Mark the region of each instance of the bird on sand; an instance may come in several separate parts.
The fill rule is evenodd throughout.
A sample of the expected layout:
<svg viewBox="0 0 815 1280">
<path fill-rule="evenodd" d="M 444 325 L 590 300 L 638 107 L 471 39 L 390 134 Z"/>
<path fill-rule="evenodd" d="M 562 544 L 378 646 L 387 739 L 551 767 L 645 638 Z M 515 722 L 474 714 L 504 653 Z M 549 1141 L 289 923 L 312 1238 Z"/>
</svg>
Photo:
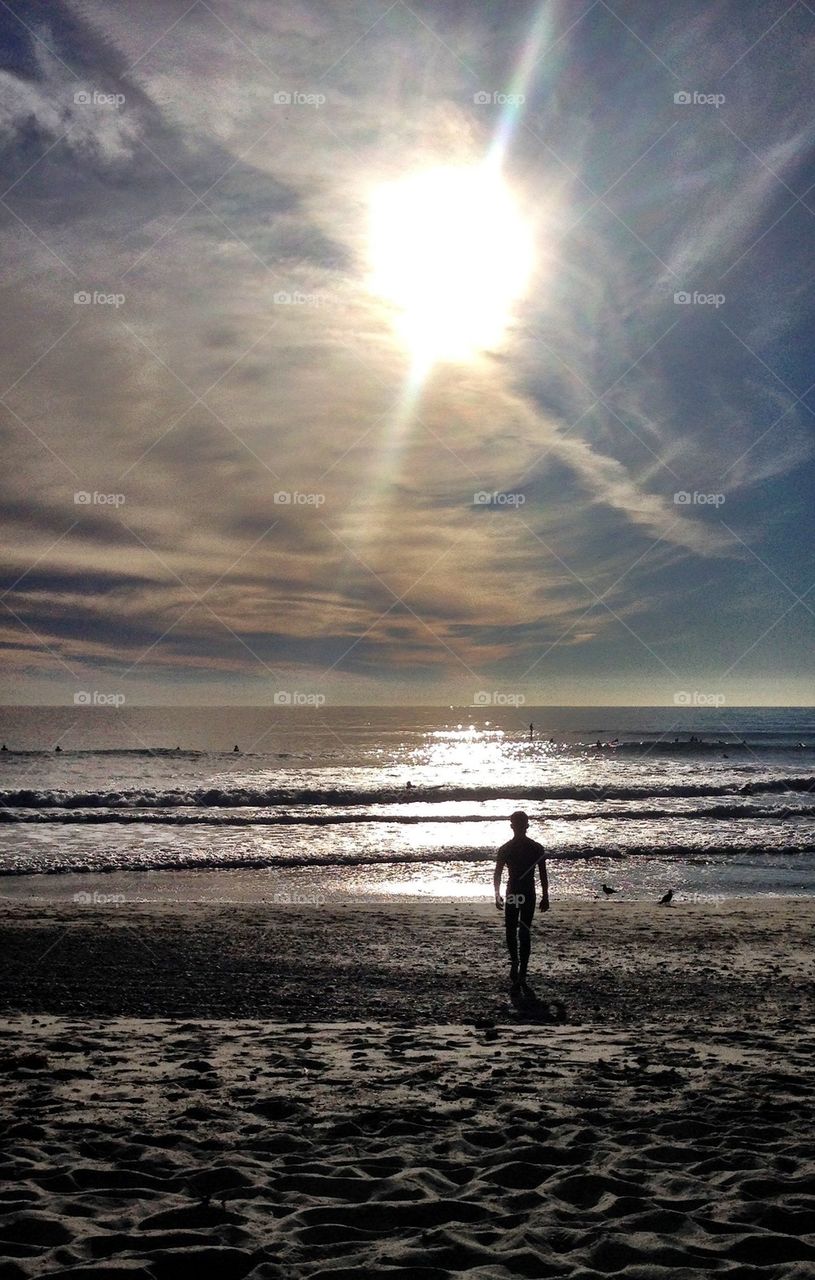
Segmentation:
<svg viewBox="0 0 815 1280">
<path fill-rule="evenodd" d="M 659 905 L 670 905 L 673 897 L 673 890 L 671 889 L 664 894 L 659 901 Z"/>
<path fill-rule="evenodd" d="M 618 889 L 611 887 L 604 883 L 602 886 L 602 891 L 605 896 L 609 897 L 616 893 Z"/>
</svg>

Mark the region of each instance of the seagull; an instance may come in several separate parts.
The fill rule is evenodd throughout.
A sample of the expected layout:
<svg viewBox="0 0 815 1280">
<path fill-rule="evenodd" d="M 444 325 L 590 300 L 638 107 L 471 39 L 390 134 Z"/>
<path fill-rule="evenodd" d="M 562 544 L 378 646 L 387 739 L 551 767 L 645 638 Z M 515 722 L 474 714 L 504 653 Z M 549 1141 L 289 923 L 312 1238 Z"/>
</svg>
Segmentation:
<svg viewBox="0 0 815 1280">
<path fill-rule="evenodd" d="M 672 900 L 673 894 L 673 890 L 671 889 L 664 894 L 659 901 L 659 905 L 670 905 Z"/>
<path fill-rule="evenodd" d="M 606 897 L 610 897 L 618 891 L 615 888 L 611 887 L 604 883 L 602 886 L 602 891 Z"/>
</svg>

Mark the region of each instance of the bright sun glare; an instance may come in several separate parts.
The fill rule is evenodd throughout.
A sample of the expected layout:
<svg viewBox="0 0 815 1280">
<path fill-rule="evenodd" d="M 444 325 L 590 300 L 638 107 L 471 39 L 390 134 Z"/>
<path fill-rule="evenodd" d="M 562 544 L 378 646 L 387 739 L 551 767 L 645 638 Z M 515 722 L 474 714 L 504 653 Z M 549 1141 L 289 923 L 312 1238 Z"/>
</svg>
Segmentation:
<svg viewBox="0 0 815 1280">
<path fill-rule="evenodd" d="M 440 360 L 465 361 L 498 344 L 509 321 L 512 307 L 527 285 L 533 261 L 532 235 L 499 172 L 483 166 L 467 168 L 442 167 L 413 174 L 378 188 L 371 201 L 371 288 L 397 308 L 399 330 L 416 359 L 425 362 Z"/>
</svg>

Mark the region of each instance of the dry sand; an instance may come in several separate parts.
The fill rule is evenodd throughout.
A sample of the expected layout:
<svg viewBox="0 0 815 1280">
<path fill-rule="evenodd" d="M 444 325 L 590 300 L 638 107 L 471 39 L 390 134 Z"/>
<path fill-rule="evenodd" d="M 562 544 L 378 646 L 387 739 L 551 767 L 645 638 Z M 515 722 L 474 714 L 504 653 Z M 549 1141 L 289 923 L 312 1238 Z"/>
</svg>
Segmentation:
<svg viewBox="0 0 815 1280">
<path fill-rule="evenodd" d="M 262 1277 L 597 1277 L 615 1274 L 631 1280 L 708 1275 L 796 1280 L 815 1275 L 815 1169 L 813 1165 L 812 931 L 815 903 L 743 901 L 716 907 L 601 903 L 558 904 L 539 926 L 533 961 L 537 999 L 513 1004 L 507 996 L 499 919 L 484 906 L 431 904 L 333 909 L 312 920 L 285 908 L 76 908 L 16 905 L 4 911 L 4 1133 L 0 1203 L 0 1278 L 29 1276 Z"/>
</svg>

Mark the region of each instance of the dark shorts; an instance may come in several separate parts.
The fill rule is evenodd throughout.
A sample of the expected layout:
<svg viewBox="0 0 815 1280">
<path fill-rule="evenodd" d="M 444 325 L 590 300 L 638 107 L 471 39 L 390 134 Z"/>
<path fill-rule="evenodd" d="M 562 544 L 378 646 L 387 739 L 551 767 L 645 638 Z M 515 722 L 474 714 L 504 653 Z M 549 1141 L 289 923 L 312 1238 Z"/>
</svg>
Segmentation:
<svg viewBox="0 0 815 1280">
<path fill-rule="evenodd" d="M 508 890 L 505 901 L 505 921 L 507 930 L 511 931 L 518 928 L 519 923 L 524 925 L 528 930 L 531 926 L 536 908 L 536 900 L 534 892 L 529 890 L 524 891 L 514 890 Z"/>
</svg>

